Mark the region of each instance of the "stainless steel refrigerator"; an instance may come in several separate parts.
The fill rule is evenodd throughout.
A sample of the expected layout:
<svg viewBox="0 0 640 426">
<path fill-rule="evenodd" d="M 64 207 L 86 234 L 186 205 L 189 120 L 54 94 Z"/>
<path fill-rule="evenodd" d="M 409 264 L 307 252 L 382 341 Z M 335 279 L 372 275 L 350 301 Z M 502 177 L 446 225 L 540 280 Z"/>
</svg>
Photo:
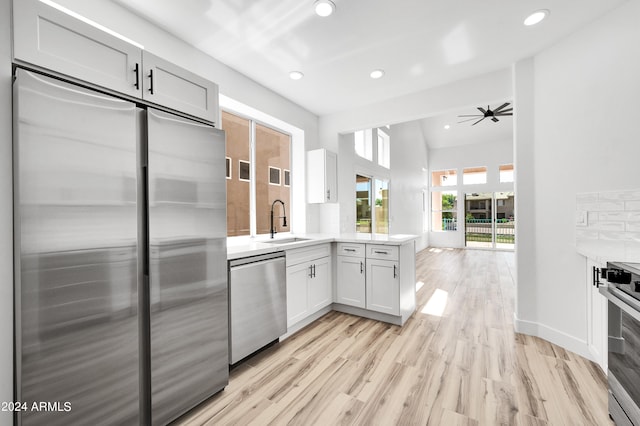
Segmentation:
<svg viewBox="0 0 640 426">
<path fill-rule="evenodd" d="M 14 85 L 15 299 L 16 400 L 28 403 L 27 409 L 16 414 L 18 423 L 32 425 L 166 424 L 223 388 L 228 383 L 225 141 L 223 132 L 203 123 L 18 68 Z"/>
</svg>

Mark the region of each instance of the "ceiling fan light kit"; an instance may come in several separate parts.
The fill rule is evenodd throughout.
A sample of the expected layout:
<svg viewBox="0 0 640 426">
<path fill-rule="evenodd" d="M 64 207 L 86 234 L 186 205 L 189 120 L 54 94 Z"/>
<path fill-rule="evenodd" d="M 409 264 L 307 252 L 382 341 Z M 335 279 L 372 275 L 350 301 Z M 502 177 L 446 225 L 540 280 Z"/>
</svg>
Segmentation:
<svg viewBox="0 0 640 426">
<path fill-rule="evenodd" d="M 492 110 L 488 104 L 487 108 L 477 107 L 477 108 L 482 114 L 462 115 L 457 116 L 460 118 L 465 118 L 457 123 L 462 123 L 470 121 L 476 121 L 471 125 L 475 125 L 487 118 L 490 118 L 493 122 L 497 122 L 500 120 L 496 117 L 513 116 L 513 107 L 507 108 L 511 103 L 507 102 Z"/>
</svg>

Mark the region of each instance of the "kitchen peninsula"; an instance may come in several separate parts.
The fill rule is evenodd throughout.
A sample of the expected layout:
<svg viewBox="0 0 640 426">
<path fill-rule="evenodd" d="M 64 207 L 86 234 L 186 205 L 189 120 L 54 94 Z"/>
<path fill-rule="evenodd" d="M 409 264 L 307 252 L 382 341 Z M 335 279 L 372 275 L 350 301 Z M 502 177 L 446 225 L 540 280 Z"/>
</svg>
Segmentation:
<svg viewBox="0 0 640 426">
<path fill-rule="evenodd" d="M 332 310 L 340 311 L 402 326 L 415 310 L 415 235 L 377 235 L 352 233 L 336 235 L 314 234 L 280 236 L 274 239 L 241 237 L 228 239 L 226 257 L 230 260 L 283 251 L 286 255 L 287 321 L 287 333 L 280 338 L 286 338 Z"/>
</svg>

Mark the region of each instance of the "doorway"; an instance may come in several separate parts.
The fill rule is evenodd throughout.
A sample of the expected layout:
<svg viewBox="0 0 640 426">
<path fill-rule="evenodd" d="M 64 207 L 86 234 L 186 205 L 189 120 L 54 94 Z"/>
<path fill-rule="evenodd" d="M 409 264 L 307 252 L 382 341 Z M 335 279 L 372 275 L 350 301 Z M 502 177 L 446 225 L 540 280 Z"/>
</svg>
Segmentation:
<svg viewBox="0 0 640 426">
<path fill-rule="evenodd" d="M 465 247 L 484 248 L 515 249 L 515 216 L 514 212 L 515 196 L 513 191 L 499 192 L 466 193 L 464 206 L 465 212 Z"/>
</svg>

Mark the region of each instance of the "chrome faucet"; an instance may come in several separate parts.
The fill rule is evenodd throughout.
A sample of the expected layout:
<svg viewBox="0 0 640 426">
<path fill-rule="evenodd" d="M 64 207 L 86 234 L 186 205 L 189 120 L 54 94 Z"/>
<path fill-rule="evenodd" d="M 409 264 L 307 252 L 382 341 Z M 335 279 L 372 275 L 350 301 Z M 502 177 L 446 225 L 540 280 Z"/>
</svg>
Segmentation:
<svg viewBox="0 0 640 426">
<path fill-rule="evenodd" d="M 282 215 L 283 222 L 282 226 L 287 227 L 285 204 L 282 200 L 278 199 L 276 199 L 272 204 L 271 208 L 270 219 L 270 232 L 272 240 L 274 238 L 274 234 L 276 233 L 274 225 L 274 207 L 277 202 L 281 203 L 282 204 L 283 212 L 283 217 Z"/>
</svg>

